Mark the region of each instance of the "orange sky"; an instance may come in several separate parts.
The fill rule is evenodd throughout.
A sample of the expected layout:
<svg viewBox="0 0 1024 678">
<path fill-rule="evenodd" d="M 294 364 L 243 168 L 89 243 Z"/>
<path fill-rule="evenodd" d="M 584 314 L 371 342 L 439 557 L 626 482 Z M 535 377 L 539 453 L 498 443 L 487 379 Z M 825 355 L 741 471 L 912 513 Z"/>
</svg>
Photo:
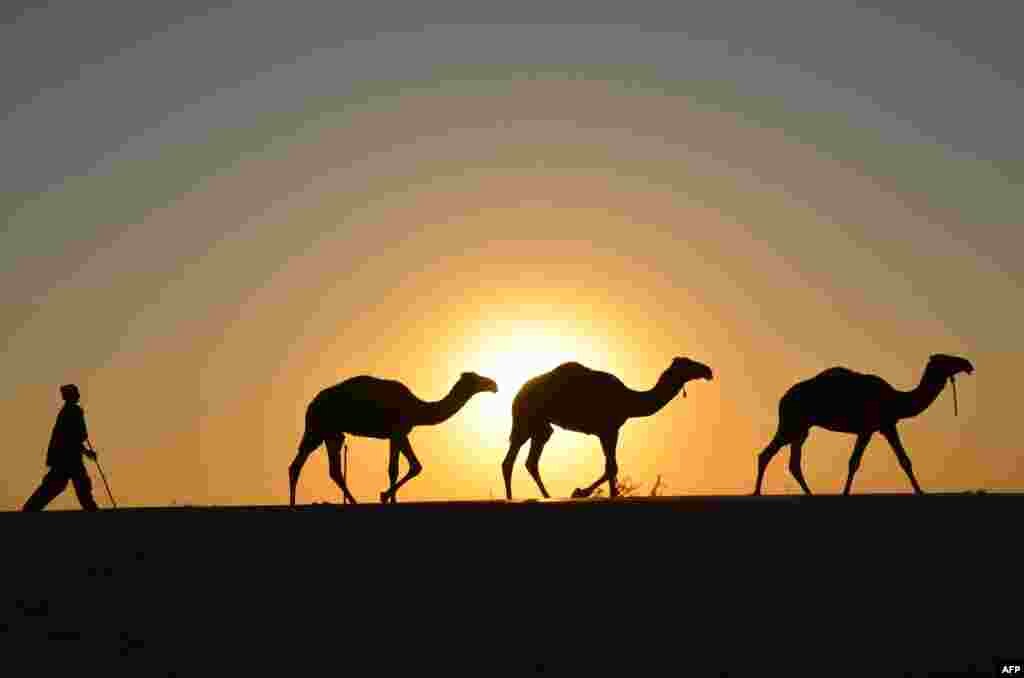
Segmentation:
<svg viewBox="0 0 1024 678">
<path fill-rule="evenodd" d="M 915 385 L 931 352 L 968 356 L 978 371 L 959 380 L 959 417 L 947 392 L 923 415 L 900 426 L 918 478 L 925 490 L 1010 489 L 1024 484 L 1010 406 L 1021 369 L 1018 271 L 971 233 L 992 232 L 1016 199 L 986 162 L 958 159 L 941 144 L 886 145 L 864 128 L 821 118 L 835 145 L 809 141 L 812 130 L 766 106 L 731 112 L 658 82 L 624 84 L 613 79 L 506 75 L 501 79 L 442 78 L 345 103 L 317 100 L 298 118 L 255 117 L 251 126 L 164 149 L 157 160 L 122 160 L 87 176 L 72 176 L 11 211 L 7 236 L 24 255 L 0 280 L 7 286 L 4 408 L 7 457 L 0 508 L 17 509 L 42 477 L 45 445 L 59 405 L 58 385 L 75 381 L 111 487 L 121 505 L 286 503 L 287 466 L 296 451 L 306 404 L 319 389 L 360 373 L 400 379 L 423 399 L 440 399 L 465 369 L 499 379 L 500 394 L 479 394 L 451 421 L 411 435 L 425 472 L 402 489 L 399 500 L 500 497 L 512 398 L 522 381 L 569 358 L 614 373 L 633 389 L 649 388 L 676 355 L 710 364 L 716 381 L 695 383 L 655 416 L 626 424 L 619 445 L 619 471 L 648 487 L 660 473 L 670 493 L 746 493 L 752 489 L 757 455 L 774 431 L 777 400 L 791 384 L 836 364 L 881 375 L 903 390 Z M 602 472 L 598 440 L 557 430 L 543 456 L 542 471 L 551 494 L 562 497 Z M 815 430 L 805 448 L 805 475 L 813 490 L 839 492 L 853 438 Z M 350 487 L 359 500 L 373 501 L 386 482 L 387 442 L 350 438 Z M 884 441 L 869 446 L 854 491 L 907 491 L 910 486 Z M 304 467 L 298 501 L 340 501 L 321 450 Z M 983 213 L 966 198 L 951 208 L 950 186 L 980 186 L 1005 202 Z M 783 455 L 768 469 L 766 492 L 796 492 Z M 521 465 L 513 479 L 516 498 L 539 496 Z M 894 168 L 931 168 L 932 184 L 886 173 Z M 70 490 L 52 508 L 78 507 Z M 95 471 L 97 498 L 107 501 Z"/>
</svg>

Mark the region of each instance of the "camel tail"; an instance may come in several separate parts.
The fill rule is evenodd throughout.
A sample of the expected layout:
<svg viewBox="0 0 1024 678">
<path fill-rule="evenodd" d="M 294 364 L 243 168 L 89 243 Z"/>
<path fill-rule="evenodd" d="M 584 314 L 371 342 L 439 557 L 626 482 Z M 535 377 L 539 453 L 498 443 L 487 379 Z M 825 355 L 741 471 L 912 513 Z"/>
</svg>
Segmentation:
<svg viewBox="0 0 1024 678">
<path fill-rule="evenodd" d="M 307 427 L 299 443 L 298 450 L 299 454 L 307 455 L 312 452 L 324 442 L 323 437 L 315 433 L 313 433 L 311 429 Z"/>
<path fill-rule="evenodd" d="M 308 431 L 302 434 L 302 438 L 299 442 L 299 454 L 307 455 L 320 446 L 323 441 L 324 443 L 324 438 Z"/>
<path fill-rule="evenodd" d="M 303 436 L 299 443 L 298 450 L 299 454 L 308 455 L 324 442 L 324 437 L 318 432 L 320 427 L 316 425 L 315 417 L 311 407 L 306 412 Z"/>
<path fill-rule="evenodd" d="M 520 420 L 516 419 L 512 425 L 508 439 L 510 443 L 524 440 L 529 437 L 529 434 L 524 430 Z"/>
</svg>

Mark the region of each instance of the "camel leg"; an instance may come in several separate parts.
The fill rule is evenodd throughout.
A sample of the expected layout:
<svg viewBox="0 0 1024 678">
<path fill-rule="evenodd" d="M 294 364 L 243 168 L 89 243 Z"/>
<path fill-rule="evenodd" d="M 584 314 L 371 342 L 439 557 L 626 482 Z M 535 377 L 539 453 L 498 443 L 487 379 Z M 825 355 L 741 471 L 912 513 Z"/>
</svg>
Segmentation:
<svg viewBox="0 0 1024 678">
<path fill-rule="evenodd" d="M 881 431 L 892 447 L 896 455 L 901 466 L 907 475 L 913 487 L 916 494 L 923 494 L 923 493 L 913 473 L 911 461 L 905 451 L 895 426 L 891 426 Z"/>
<path fill-rule="evenodd" d="M 617 497 L 619 493 L 617 485 L 617 468 L 616 452 L 618 436 L 618 429 L 601 438 L 602 447 L 605 453 L 606 459 L 606 468 L 605 473 L 609 486 L 609 493 L 610 497 Z"/>
<path fill-rule="evenodd" d="M 753 494 L 755 496 L 761 494 L 762 483 L 765 472 L 771 460 L 788 441 L 779 431 L 768 445 L 758 456 L 758 468 L 755 488 Z"/>
<path fill-rule="evenodd" d="M 618 437 L 618 430 L 602 435 L 600 439 L 605 457 L 605 473 L 586 488 L 576 488 L 572 494 L 572 498 L 589 497 L 598 486 L 607 480 L 609 484 L 610 497 L 617 497 L 619 493 L 616 482 L 617 476 L 616 450 Z"/>
<path fill-rule="evenodd" d="M 511 501 L 511 481 L 515 460 L 521 447 L 525 443 L 526 439 L 514 434 L 510 441 L 510 446 L 506 456 L 502 464 L 502 470 L 506 491 L 507 500 Z"/>
<path fill-rule="evenodd" d="M 805 494 L 810 495 L 813 494 L 806 483 L 802 473 L 802 447 L 808 436 L 808 432 L 805 431 L 791 442 L 790 447 L 790 455 L 789 470 L 800 486 Z"/>
<path fill-rule="evenodd" d="M 302 468 L 311 454 L 323 441 L 322 439 L 312 433 L 307 429 L 298 447 L 298 451 L 293 461 L 289 466 L 289 476 L 290 506 L 294 506 L 297 485 Z"/>
<path fill-rule="evenodd" d="M 550 425 L 546 425 L 545 428 L 534 432 L 531 441 L 531 447 L 525 465 L 528 471 L 535 481 L 544 498 L 550 498 L 542 481 L 539 470 L 539 461 L 543 448 L 553 433 L 553 429 Z"/>
<path fill-rule="evenodd" d="M 346 500 L 353 504 L 358 503 L 348 489 L 346 481 L 342 472 L 340 453 L 341 448 L 344 441 L 344 434 L 339 436 L 326 439 L 326 443 L 329 466 L 329 475 L 336 483 L 342 491 Z"/>
<path fill-rule="evenodd" d="M 404 477 L 385 492 L 381 493 L 381 500 L 384 504 L 389 499 L 396 502 L 396 494 L 399 488 L 421 472 L 422 466 L 413 451 L 407 437 L 404 436 L 396 440 L 397 447 L 406 458 L 409 464 L 409 469 Z"/>
<path fill-rule="evenodd" d="M 849 463 L 848 477 L 844 488 L 843 495 L 849 495 L 851 489 L 854 476 L 859 468 L 862 456 L 867 446 L 872 435 L 871 433 L 858 435 Z"/>
<path fill-rule="evenodd" d="M 393 488 L 397 485 L 399 466 L 399 447 L 396 440 L 392 439 L 390 442 L 388 471 L 389 485 L 389 489 Z M 381 499 L 382 503 L 387 503 L 387 492 L 381 492 Z M 390 503 L 395 503 L 396 500 L 393 494 L 390 497 Z"/>
</svg>

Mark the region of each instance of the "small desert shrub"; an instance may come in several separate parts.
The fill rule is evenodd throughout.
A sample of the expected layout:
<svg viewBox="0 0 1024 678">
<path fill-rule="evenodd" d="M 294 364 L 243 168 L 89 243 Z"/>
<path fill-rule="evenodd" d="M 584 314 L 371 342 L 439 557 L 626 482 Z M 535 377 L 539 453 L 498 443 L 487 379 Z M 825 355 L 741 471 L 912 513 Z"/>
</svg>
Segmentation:
<svg viewBox="0 0 1024 678">
<path fill-rule="evenodd" d="M 618 479 L 617 484 L 620 496 L 638 496 L 642 494 L 641 489 L 641 484 L 635 481 L 629 476 L 623 476 Z M 649 493 L 649 496 L 659 496 L 664 487 L 661 479 L 661 475 L 659 474 Z M 606 491 L 603 486 L 594 491 L 592 496 L 597 497 L 605 496 Z"/>
</svg>

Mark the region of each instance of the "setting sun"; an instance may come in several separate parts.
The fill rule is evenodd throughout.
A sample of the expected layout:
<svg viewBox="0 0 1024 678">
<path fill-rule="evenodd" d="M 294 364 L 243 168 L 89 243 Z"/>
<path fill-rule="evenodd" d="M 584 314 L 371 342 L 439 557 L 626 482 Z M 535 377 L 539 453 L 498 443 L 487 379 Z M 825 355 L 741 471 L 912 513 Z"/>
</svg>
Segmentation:
<svg viewBox="0 0 1024 678">
<path fill-rule="evenodd" d="M 498 384 L 499 390 L 495 397 L 482 399 L 471 420 L 467 418 L 466 424 L 482 437 L 491 440 L 497 439 L 506 440 L 511 422 L 511 406 L 517 392 L 527 380 L 552 369 L 562 363 L 571 360 L 600 365 L 606 364 L 605 352 L 591 340 L 538 329 L 528 329 L 511 334 L 488 337 L 485 345 L 465 358 L 465 365 L 480 366 L 474 369 L 494 379 Z"/>
<path fill-rule="evenodd" d="M 568 361 L 577 361 L 597 369 L 617 370 L 618 364 L 608 347 L 619 339 L 596 331 L 592 320 L 583 314 L 569 321 L 548 317 L 534 308 L 528 311 L 534 316 L 529 324 L 512 318 L 491 321 L 496 326 L 488 332 L 469 331 L 460 350 L 453 350 L 450 364 L 453 371 L 474 371 L 493 379 L 498 383 L 498 392 L 475 400 L 448 434 L 456 437 L 467 450 L 459 465 L 465 478 L 481 484 L 496 495 L 500 492 L 500 463 L 507 449 L 512 417 L 512 401 L 525 382 Z M 601 466 L 601 452 L 596 440 L 571 432 L 559 432 L 545 448 L 543 463 L 546 475 L 557 488 L 576 480 Z M 517 468 L 516 477 L 526 472 Z"/>
</svg>

